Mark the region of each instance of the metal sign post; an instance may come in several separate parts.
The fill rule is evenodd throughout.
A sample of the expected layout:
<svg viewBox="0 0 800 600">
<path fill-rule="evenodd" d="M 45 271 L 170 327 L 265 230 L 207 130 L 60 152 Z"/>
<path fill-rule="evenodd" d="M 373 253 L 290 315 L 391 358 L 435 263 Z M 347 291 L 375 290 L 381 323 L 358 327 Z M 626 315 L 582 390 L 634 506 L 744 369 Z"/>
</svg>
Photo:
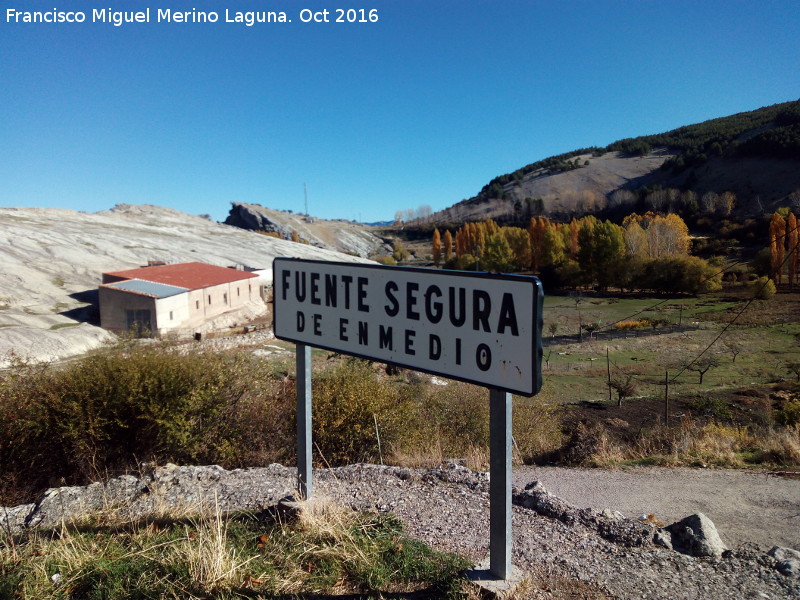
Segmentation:
<svg viewBox="0 0 800 600">
<path fill-rule="evenodd" d="M 512 394 L 500 390 L 490 389 L 490 483 L 489 487 L 490 503 L 490 573 L 497 578 L 505 580 L 509 578 L 512 570 L 512 437 Z"/>
<path fill-rule="evenodd" d="M 305 344 L 297 343 L 296 348 L 296 361 L 297 425 L 297 458 L 298 486 L 302 499 L 310 499 L 313 494 L 312 463 L 312 421 L 311 348 Z"/>
</svg>

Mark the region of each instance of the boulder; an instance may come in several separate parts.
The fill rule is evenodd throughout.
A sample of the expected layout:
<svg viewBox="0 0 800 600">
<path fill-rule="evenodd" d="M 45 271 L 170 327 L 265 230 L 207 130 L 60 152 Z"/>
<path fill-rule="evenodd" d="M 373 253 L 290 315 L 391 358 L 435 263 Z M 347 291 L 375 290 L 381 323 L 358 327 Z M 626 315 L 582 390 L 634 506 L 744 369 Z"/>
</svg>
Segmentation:
<svg viewBox="0 0 800 600">
<path fill-rule="evenodd" d="M 722 541 L 712 521 L 702 513 L 697 513 L 672 524 L 664 529 L 671 534 L 671 542 L 673 549 L 684 554 L 695 556 L 702 556 L 721 557 L 727 548 Z"/>
<path fill-rule="evenodd" d="M 767 553 L 776 560 L 775 568 L 782 574 L 788 577 L 800 577 L 800 552 L 793 549 L 775 546 Z"/>
</svg>

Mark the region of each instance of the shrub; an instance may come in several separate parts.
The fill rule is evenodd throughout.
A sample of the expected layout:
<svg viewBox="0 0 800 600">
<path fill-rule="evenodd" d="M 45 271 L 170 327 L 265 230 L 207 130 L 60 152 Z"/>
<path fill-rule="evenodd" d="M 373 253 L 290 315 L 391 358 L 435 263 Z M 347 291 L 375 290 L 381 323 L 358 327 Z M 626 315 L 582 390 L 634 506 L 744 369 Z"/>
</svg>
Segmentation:
<svg viewBox="0 0 800 600">
<path fill-rule="evenodd" d="M 772 279 L 762 276 L 753 281 L 750 285 L 750 291 L 756 299 L 767 300 L 773 297 L 776 292 L 776 287 Z"/>
<path fill-rule="evenodd" d="M 695 399 L 690 405 L 692 410 L 703 416 L 725 419 L 729 419 L 732 415 L 727 402 L 724 398 L 712 396 L 703 396 Z"/>
<path fill-rule="evenodd" d="M 775 419 L 778 424 L 789 426 L 795 426 L 800 424 L 800 401 L 795 400 L 786 402 L 783 406 L 775 411 Z"/>
<path fill-rule="evenodd" d="M 80 483 L 120 470 L 135 468 L 139 460 L 199 463 L 216 463 L 229 467 L 283 456 L 268 449 L 284 447 L 292 416 L 286 405 L 286 391 L 259 359 L 248 353 L 179 352 L 152 346 L 128 351 L 118 348 L 93 354 L 60 368 L 16 362 L 10 371 L 0 375 L 0 457 L 5 483 L 27 484 L 29 490 L 46 486 L 52 478 L 60 478 L 69 483 Z"/>
<path fill-rule="evenodd" d="M 409 259 L 411 255 L 404 247 L 400 240 L 395 240 L 393 244 L 393 257 L 397 263 L 401 263 Z"/>
<path fill-rule="evenodd" d="M 397 265 L 397 261 L 390 255 L 382 255 L 375 260 L 380 264 L 387 266 L 393 266 Z"/>
<path fill-rule="evenodd" d="M 380 378 L 369 362 L 357 359 L 346 359 L 342 364 L 316 376 L 313 383 L 313 438 L 324 462 L 333 465 L 380 460 L 377 433 L 382 444 L 381 453 L 388 454 L 401 443 L 404 432 L 414 415 L 411 410 L 414 405 L 400 387 L 396 386 L 387 378 Z"/>
</svg>

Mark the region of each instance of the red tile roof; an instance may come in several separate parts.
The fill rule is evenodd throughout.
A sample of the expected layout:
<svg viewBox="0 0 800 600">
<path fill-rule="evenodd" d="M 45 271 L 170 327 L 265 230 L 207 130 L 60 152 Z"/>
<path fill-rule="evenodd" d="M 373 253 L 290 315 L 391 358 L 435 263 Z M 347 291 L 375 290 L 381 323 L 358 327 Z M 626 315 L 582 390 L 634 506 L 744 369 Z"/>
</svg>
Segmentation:
<svg viewBox="0 0 800 600">
<path fill-rule="evenodd" d="M 104 273 L 103 278 L 104 283 L 130 279 L 137 279 L 195 290 L 217 285 L 250 279 L 257 278 L 258 274 L 197 262 L 184 263 L 146 267 L 128 270 Z"/>
</svg>

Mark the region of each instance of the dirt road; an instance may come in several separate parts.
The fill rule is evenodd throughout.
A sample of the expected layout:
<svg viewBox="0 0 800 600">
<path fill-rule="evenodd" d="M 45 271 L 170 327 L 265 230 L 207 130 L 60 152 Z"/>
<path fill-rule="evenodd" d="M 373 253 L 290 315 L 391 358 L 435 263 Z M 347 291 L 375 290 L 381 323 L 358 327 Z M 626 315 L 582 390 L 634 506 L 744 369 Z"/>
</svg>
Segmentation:
<svg viewBox="0 0 800 600">
<path fill-rule="evenodd" d="M 514 485 L 521 488 L 532 480 L 540 480 L 550 492 L 576 506 L 617 510 L 629 517 L 652 513 L 662 522 L 669 524 L 693 513 L 704 512 L 715 524 L 724 542 L 731 548 L 747 542 L 754 542 L 768 548 L 775 545 L 800 549 L 800 480 L 740 470 L 674 468 L 637 468 L 610 470 L 549 467 L 520 467 L 514 469 Z"/>
</svg>

